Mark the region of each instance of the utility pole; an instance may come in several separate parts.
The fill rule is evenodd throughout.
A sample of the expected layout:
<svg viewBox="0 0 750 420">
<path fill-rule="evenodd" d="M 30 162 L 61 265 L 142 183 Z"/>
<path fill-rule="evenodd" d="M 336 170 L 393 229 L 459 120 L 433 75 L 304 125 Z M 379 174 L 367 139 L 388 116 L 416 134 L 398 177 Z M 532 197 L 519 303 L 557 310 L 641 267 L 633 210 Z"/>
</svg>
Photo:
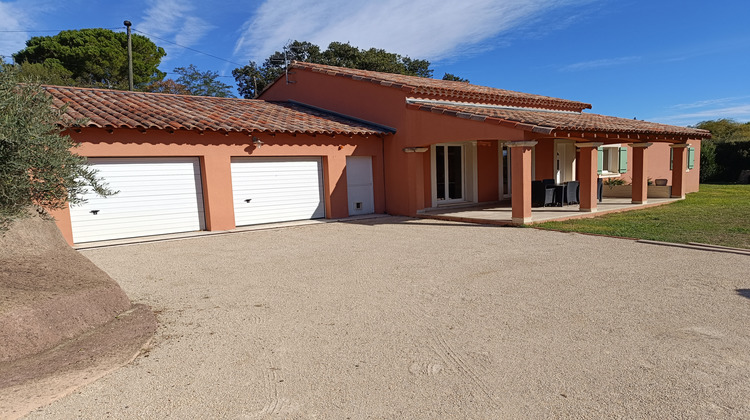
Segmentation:
<svg viewBox="0 0 750 420">
<path fill-rule="evenodd" d="M 132 23 L 125 19 L 124 24 L 127 29 L 127 41 L 128 63 L 128 72 L 129 90 L 132 91 L 134 90 L 133 81 L 133 69 L 132 52 L 131 31 L 131 27 Z"/>
</svg>

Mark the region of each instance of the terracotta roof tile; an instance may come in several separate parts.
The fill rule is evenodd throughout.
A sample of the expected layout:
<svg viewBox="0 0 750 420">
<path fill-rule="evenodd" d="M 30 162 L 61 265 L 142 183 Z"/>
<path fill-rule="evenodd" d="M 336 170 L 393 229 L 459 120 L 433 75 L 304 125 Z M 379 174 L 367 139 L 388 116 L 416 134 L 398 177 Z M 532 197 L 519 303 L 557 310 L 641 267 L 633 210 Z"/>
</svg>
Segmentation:
<svg viewBox="0 0 750 420">
<path fill-rule="evenodd" d="M 301 133 L 310 134 L 380 135 L 388 132 L 381 127 L 308 107 L 297 103 L 165 94 L 54 86 L 42 86 L 53 98 L 53 105 L 59 108 L 67 106 L 65 115 L 72 121 L 88 118 L 87 127 L 188 130 L 201 131 Z"/>
<path fill-rule="evenodd" d="M 441 80 L 421 77 L 346 68 L 296 61 L 289 66 L 293 68 L 304 69 L 336 76 L 347 77 L 356 80 L 368 81 L 388 87 L 403 89 L 413 95 L 433 99 L 449 99 L 457 101 L 474 102 L 482 102 L 514 106 L 579 111 L 591 108 L 591 104 L 545 96 L 475 85 L 463 82 Z"/>
<path fill-rule="evenodd" d="M 537 109 L 524 109 L 494 106 L 484 106 L 477 104 L 420 101 L 416 99 L 410 99 L 410 108 L 420 110 L 499 124 L 510 125 L 529 131 L 541 132 L 549 134 L 555 132 L 573 132 L 608 133 L 624 136 L 630 134 L 640 135 L 675 136 L 693 138 L 710 138 L 711 134 L 707 130 L 656 123 L 581 112 L 560 112 Z"/>
</svg>

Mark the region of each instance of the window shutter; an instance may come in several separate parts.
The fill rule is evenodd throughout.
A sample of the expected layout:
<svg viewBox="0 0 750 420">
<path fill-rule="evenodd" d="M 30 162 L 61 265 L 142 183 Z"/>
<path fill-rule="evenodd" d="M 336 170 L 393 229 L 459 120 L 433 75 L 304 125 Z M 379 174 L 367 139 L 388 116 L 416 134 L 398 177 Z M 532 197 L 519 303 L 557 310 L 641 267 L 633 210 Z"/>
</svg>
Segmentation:
<svg viewBox="0 0 750 420">
<path fill-rule="evenodd" d="M 597 165 L 598 163 L 597 170 L 597 174 L 601 175 L 603 172 L 603 160 L 604 152 L 602 147 L 601 146 L 597 148 Z"/>
<path fill-rule="evenodd" d="M 687 167 L 688 169 L 692 169 L 694 168 L 695 160 L 695 148 L 691 146 L 688 149 L 688 160 Z"/>
<path fill-rule="evenodd" d="M 670 147 L 669 150 L 669 168 L 670 172 L 673 168 L 674 166 L 674 149 Z"/>
<path fill-rule="evenodd" d="M 627 171 L 627 154 L 628 150 L 627 147 L 620 147 L 619 150 L 619 173 L 626 173 Z"/>
</svg>

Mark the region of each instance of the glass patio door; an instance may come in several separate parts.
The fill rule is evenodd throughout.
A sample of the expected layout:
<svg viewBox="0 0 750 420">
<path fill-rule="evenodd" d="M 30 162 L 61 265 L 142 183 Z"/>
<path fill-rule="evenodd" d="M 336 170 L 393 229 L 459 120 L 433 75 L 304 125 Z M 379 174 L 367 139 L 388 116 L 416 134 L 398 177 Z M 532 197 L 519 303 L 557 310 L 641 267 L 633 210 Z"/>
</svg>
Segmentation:
<svg viewBox="0 0 750 420">
<path fill-rule="evenodd" d="M 500 176 L 501 194 L 501 198 L 507 198 L 511 197 L 511 169 L 510 158 L 511 148 L 503 144 L 501 147 Z"/>
<path fill-rule="evenodd" d="M 435 188 L 437 201 L 441 202 L 460 201 L 464 199 L 463 160 L 463 145 L 437 145 L 435 149 L 435 175 L 436 183 Z"/>
</svg>

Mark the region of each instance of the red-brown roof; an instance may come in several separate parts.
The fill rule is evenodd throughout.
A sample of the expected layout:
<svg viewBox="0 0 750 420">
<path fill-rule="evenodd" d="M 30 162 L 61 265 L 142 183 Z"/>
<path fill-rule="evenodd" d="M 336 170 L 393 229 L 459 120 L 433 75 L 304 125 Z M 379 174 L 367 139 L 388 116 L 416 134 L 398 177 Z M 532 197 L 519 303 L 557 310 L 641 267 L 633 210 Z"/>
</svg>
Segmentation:
<svg viewBox="0 0 750 420">
<path fill-rule="evenodd" d="M 586 103 L 501 89 L 475 85 L 464 82 L 441 80 L 412 76 L 346 68 L 296 61 L 290 64 L 290 68 L 305 69 L 315 72 L 370 82 L 386 86 L 405 90 L 412 96 L 418 95 L 425 98 L 438 99 L 449 99 L 457 101 L 474 102 L 483 102 L 513 106 L 576 111 L 580 112 L 584 109 L 590 109 L 591 105 Z"/>
<path fill-rule="evenodd" d="M 565 112 L 536 109 L 524 109 L 476 104 L 422 101 L 415 99 L 410 99 L 408 104 L 409 108 L 484 122 L 512 126 L 518 128 L 543 134 L 561 135 L 561 132 L 609 133 L 625 137 L 629 135 L 638 135 L 663 137 L 711 138 L 710 131 L 695 128 L 683 127 L 581 112 Z"/>
<path fill-rule="evenodd" d="M 174 130 L 183 130 L 248 133 L 253 132 L 298 133 L 312 134 L 377 135 L 386 134 L 388 129 L 308 107 L 297 103 L 228 98 L 207 97 L 56 86 L 42 86 L 53 98 L 54 106 L 61 108 L 67 106 L 65 115 L 72 120 L 87 119 L 86 127 Z"/>
</svg>

